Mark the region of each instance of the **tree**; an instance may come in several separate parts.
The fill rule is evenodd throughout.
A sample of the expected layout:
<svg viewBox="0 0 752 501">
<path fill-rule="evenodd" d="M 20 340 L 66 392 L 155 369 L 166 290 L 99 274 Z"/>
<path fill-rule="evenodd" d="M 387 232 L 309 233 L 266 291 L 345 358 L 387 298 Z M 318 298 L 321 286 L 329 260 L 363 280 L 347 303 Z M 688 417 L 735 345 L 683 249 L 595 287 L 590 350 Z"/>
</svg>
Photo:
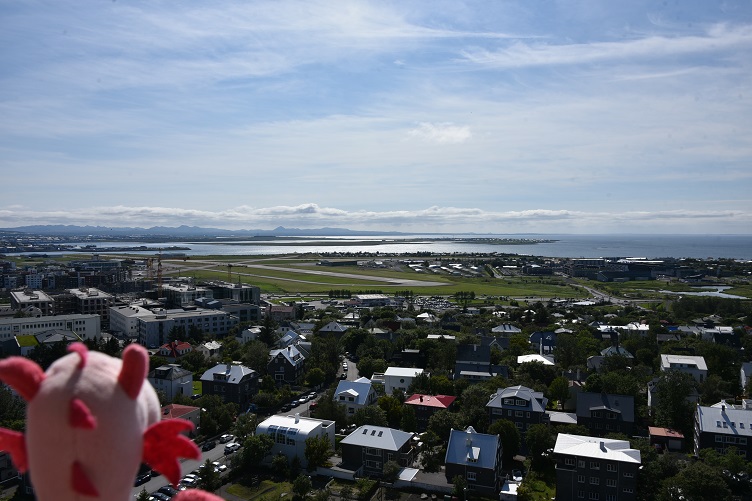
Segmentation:
<svg viewBox="0 0 752 501">
<path fill-rule="evenodd" d="M 397 397 L 386 395 L 378 398 L 377 405 L 384 411 L 386 415 L 388 426 L 392 428 L 399 428 L 403 413 L 403 404 Z"/>
<path fill-rule="evenodd" d="M 382 479 L 386 482 L 391 484 L 395 482 L 398 478 L 401 467 L 395 460 L 391 460 L 384 463 L 382 471 Z"/>
<path fill-rule="evenodd" d="M 500 419 L 491 424 L 488 429 L 488 433 L 494 435 L 498 435 L 500 439 L 502 447 L 503 462 L 509 462 L 518 454 L 521 444 L 521 436 L 519 430 L 513 422 L 505 419 Z"/>
<path fill-rule="evenodd" d="M 559 376 L 554 379 L 549 386 L 548 392 L 551 399 L 559 402 L 560 406 L 568 399 L 569 395 L 569 380 L 563 376 Z"/>
<path fill-rule="evenodd" d="M 201 471 L 199 485 L 201 488 L 209 492 L 213 492 L 219 488 L 221 484 L 219 474 L 214 468 L 211 460 L 207 459 L 201 467 Z"/>
<path fill-rule="evenodd" d="M 308 371 L 306 376 L 306 380 L 308 385 L 315 388 L 324 383 L 326 379 L 326 376 L 322 369 L 315 367 Z"/>
<path fill-rule="evenodd" d="M 344 427 L 347 422 L 347 412 L 345 406 L 341 405 L 334 401 L 334 393 L 335 389 L 331 388 L 323 394 L 321 398 L 318 401 L 318 405 L 316 409 L 316 415 L 317 419 L 323 419 L 335 421 L 337 429 Z"/>
<path fill-rule="evenodd" d="M 427 430 L 432 432 L 439 437 L 449 437 L 451 430 L 458 427 L 457 424 L 456 415 L 442 408 L 431 416 L 428 421 Z"/>
<path fill-rule="evenodd" d="M 458 497 L 464 501 L 466 501 L 466 492 L 467 482 L 465 478 L 461 475 L 457 475 L 452 479 L 453 489 L 453 494 Z"/>
<path fill-rule="evenodd" d="M 269 358 L 269 349 L 266 344 L 258 340 L 254 340 L 246 344 L 244 348 L 244 354 L 242 359 L 246 365 L 259 373 L 262 377 L 267 375 L 267 365 Z"/>
<path fill-rule="evenodd" d="M 656 425 L 679 430 L 687 436 L 691 436 L 693 431 L 694 405 L 687 400 L 694 390 L 696 385 L 694 378 L 689 374 L 676 370 L 667 370 L 659 379 L 654 390 L 655 400 L 653 404 Z"/>
<path fill-rule="evenodd" d="M 332 450 L 330 440 L 325 436 L 314 436 L 306 439 L 305 454 L 308 471 L 313 471 L 319 466 L 325 465 L 331 456 Z"/>
<path fill-rule="evenodd" d="M 136 501 L 148 501 L 150 496 L 150 495 L 146 490 L 145 488 L 142 488 L 137 497 L 136 496 Z"/>
<path fill-rule="evenodd" d="M 272 470 L 276 476 L 281 478 L 288 477 L 289 471 L 289 466 L 288 457 L 280 453 L 275 455 L 272 461 L 271 466 Z"/>
<path fill-rule="evenodd" d="M 244 413 L 239 415 L 235 421 L 233 428 L 232 428 L 235 435 L 241 440 L 248 436 L 253 435 L 254 432 L 258 424 L 258 417 L 254 414 L 248 413 Z"/>
<path fill-rule="evenodd" d="M 417 431 L 417 420 L 416 416 L 415 411 L 412 405 L 404 406 L 402 413 L 402 418 L 400 424 L 399 429 L 409 432 L 413 432 Z"/>
<path fill-rule="evenodd" d="M 249 437 L 245 440 L 241 455 L 241 463 L 245 469 L 253 468 L 257 468 L 263 459 L 270 454 L 274 444 L 274 440 L 271 436 L 264 434 Z"/>
<path fill-rule="evenodd" d="M 664 481 L 658 496 L 659 501 L 703 501 L 713 499 L 730 499 L 731 492 L 723 478 L 716 469 L 698 461 L 690 463 L 676 475 Z"/>
<path fill-rule="evenodd" d="M 294 494 L 299 498 L 305 498 L 309 491 L 311 491 L 312 485 L 311 479 L 306 475 L 301 474 L 294 480 L 292 489 Z"/>
<path fill-rule="evenodd" d="M 369 425 L 378 426 L 388 426 L 387 416 L 383 409 L 378 406 L 370 405 L 357 409 L 353 416 L 353 423 L 357 426 Z"/>
<path fill-rule="evenodd" d="M 555 441 L 552 433 L 548 426 L 543 424 L 534 424 L 529 427 L 525 436 L 525 440 L 529 453 L 532 458 L 532 466 L 538 469 L 545 463 L 544 459 L 544 455 L 549 449 L 553 448 Z"/>
</svg>

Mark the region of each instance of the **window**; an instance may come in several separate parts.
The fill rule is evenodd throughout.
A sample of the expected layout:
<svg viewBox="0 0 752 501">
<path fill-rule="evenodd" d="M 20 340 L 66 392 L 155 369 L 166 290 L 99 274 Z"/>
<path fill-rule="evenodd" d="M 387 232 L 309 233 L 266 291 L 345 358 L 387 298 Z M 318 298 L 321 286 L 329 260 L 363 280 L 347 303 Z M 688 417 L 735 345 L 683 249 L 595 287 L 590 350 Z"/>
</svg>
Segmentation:
<svg viewBox="0 0 752 501">
<path fill-rule="evenodd" d="M 595 461 L 591 461 L 590 464 L 590 469 L 597 470 L 601 469 L 600 468 L 600 463 Z"/>
<path fill-rule="evenodd" d="M 578 468 L 585 468 L 585 460 L 578 460 Z"/>
<path fill-rule="evenodd" d="M 715 442 L 720 443 L 724 442 L 723 441 L 723 437 L 719 435 L 716 435 L 715 438 Z"/>
<path fill-rule="evenodd" d="M 635 475 L 631 472 L 625 472 L 624 475 L 625 478 L 633 478 L 634 476 Z"/>
<path fill-rule="evenodd" d="M 589 495 L 588 499 L 596 501 L 599 500 L 599 493 L 594 492 L 590 492 Z"/>
<path fill-rule="evenodd" d="M 581 490 L 578 491 L 578 496 L 576 496 L 580 499 L 584 499 L 585 497 L 585 491 Z"/>
<path fill-rule="evenodd" d="M 519 418 L 523 417 L 523 412 L 521 411 L 515 411 L 515 417 L 521 417 Z"/>
<path fill-rule="evenodd" d="M 380 456 L 382 454 L 381 453 L 380 449 L 366 447 L 365 449 L 365 453 L 369 455 L 376 455 Z"/>
<path fill-rule="evenodd" d="M 527 405 L 527 401 L 525 400 L 517 399 L 516 401 L 516 405 L 519 406 L 525 406 Z"/>
<path fill-rule="evenodd" d="M 575 464 L 575 459 L 573 458 L 565 458 L 565 465 L 570 466 L 574 466 Z"/>
<path fill-rule="evenodd" d="M 585 483 L 585 476 L 583 475 L 578 475 L 578 483 Z"/>
<path fill-rule="evenodd" d="M 616 486 L 616 480 L 614 479 L 607 479 L 607 486 L 615 488 Z"/>
<path fill-rule="evenodd" d="M 590 484 L 593 485 L 599 485 L 600 481 L 599 477 L 590 477 Z"/>
<path fill-rule="evenodd" d="M 610 472 L 616 472 L 617 470 L 617 469 L 616 465 L 612 464 L 607 464 L 607 471 Z"/>
<path fill-rule="evenodd" d="M 607 494 L 606 497 L 606 501 L 616 501 L 616 495 L 611 494 Z"/>
<path fill-rule="evenodd" d="M 631 493 L 629 494 L 633 493 L 633 489 L 631 488 L 624 488 L 623 491 L 625 493 Z"/>
<path fill-rule="evenodd" d="M 475 481 L 476 479 L 476 473 L 474 472 L 467 472 L 467 480 L 471 481 Z"/>
</svg>

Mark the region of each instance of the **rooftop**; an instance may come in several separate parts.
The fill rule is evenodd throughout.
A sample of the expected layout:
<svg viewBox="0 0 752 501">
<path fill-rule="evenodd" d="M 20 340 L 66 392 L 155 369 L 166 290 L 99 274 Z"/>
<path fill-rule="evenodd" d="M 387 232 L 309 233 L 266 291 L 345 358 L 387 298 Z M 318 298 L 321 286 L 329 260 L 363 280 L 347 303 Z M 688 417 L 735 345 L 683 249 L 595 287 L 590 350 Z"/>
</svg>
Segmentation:
<svg viewBox="0 0 752 501">
<path fill-rule="evenodd" d="M 557 438 L 554 450 L 554 454 L 561 454 L 599 459 L 604 459 L 628 463 L 641 464 L 641 458 L 640 451 L 635 449 L 631 449 L 628 441 L 576 435 L 560 433 Z"/>
</svg>

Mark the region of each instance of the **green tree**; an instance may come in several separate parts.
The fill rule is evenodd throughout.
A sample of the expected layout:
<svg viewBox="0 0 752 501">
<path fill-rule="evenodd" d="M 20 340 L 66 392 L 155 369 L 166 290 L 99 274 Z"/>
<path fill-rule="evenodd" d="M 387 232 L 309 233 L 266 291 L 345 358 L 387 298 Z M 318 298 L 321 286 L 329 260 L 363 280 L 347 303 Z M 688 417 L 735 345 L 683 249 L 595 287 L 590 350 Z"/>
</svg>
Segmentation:
<svg viewBox="0 0 752 501">
<path fill-rule="evenodd" d="M 675 476 L 665 480 L 657 497 L 659 501 L 703 501 L 717 499 L 731 499 L 731 492 L 719 471 L 701 462 L 697 461 L 688 464 Z"/>
<path fill-rule="evenodd" d="M 396 461 L 392 460 L 385 462 L 384 464 L 382 472 L 382 479 L 386 482 L 391 484 L 395 482 L 398 478 L 401 467 Z"/>
<path fill-rule="evenodd" d="M 262 377 L 267 375 L 267 366 L 269 358 L 269 349 L 266 344 L 258 340 L 254 340 L 245 345 L 242 358 L 243 362 L 250 368 L 258 372 Z"/>
<path fill-rule="evenodd" d="M 452 479 L 453 489 L 453 495 L 459 497 L 462 501 L 466 501 L 466 492 L 467 482 L 465 478 L 461 475 L 457 475 Z"/>
<path fill-rule="evenodd" d="M 288 477 L 289 473 L 289 462 L 287 457 L 280 453 L 273 457 L 271 465 L 272 470 L 278 478 L 283 478 Z"/>
<path fill-rule="evenodd" d="M 444 409 L 442 409 L 433 414 L 428 421 L 427 430 L 433 433 L 439 437 L 449 437 L 451 429 L 459 428 L 457 421 L 456 415 Z"/>
<path fill-rule="evenodd" d="M 245 437 L 253 435 L 258 424 L 258 417 L 256 414 L 244 413 L 239 415 L 236 419 L 232 429 L 235 435 L 241 440 L 245 439 Z"/>
<path fill-rule="evenodd" d="M 145 488 L 142 488 L 137 497 L 136 496 L 136 501 L 148 501 L 150 496 L 150 495 L 146 490 Z"/>
<path fill-rule="evenodd" d="M 213 492 L 219 488 L 221 484 L 219 473 L 215 471 L 214 466 L 209 458 L 206 460 L 201 467 L 201 471 L 199 485 L 202 489 L 209 492 Z"/>
<path fill-rule="evenodd" d="M 403 408 L 401 421 L 398 429 L 409 432 L 417 432 L 417 420 L 416 416 L 415 411 L 412 405 L 408 405 Z"/>
<path fill-rule="evenodd" d="M 318 467 L 326 464 L 332 453 L 331 443 L 326 436 L 319 436 L 317 437 L 310 437 L 306 439 L 305 454 L 308 471 L 313 471 Z"/>
<path fill-rule="evenodd" d="M 519 430 L 512 421 L 504 419 L 500 419 L 491 424 L 488 429 L 488 433 L 494 435 L 498 435 L 502 445 L 503 462 L 507 463 L 511 461 L 519 452 L 521 444 L 521 436 Z"/>
<path fill-rule="evenodd" d="M 353 416 L 353 423 L 357 426 L 369 425 L 378 426 L 388 426 L 387 415 L 380 407 L 371 405 L 360 408 L 356 410 Z"/>
<path fill-rule="evenodd" d="M 534 424 L 529 427 L 525 436 L 525 440 L 532 462 L 531 466 L 538 470 L 546 463 L 544 454 L 555 445 L 555 440 L 552 432 L 547 425 L 541 424 Z"/>
<path fill-rule="evenodd" d="M 312 483 L 310 478 L 306 475 L 301 474 L 294 480 L 292 489 L 294 494 L 300 499 L 305 498 L 312 488 Z"/>
<path fill-rule="evenodd" d="M 670 370 L 663 373 L 659 379 L 654 390 L 655 400 L 653 404 L 655 420 L 656 425 L 679 430 L 687 436 L 691 436 L 693 431 L 694 405 L 687 400 L 696 387 L 696 383 L 692 375 L 676 370 Z"/>
<path fill-rule="evenodd" d="M 403 405 L 400 399 L 390 395 L 386 395 L 378 398 L 377 404 L 385 413 L 386 415 L 388 426 L 392 428 L 399 428 L 403 413 Z"/>
<path fill-rule="evenodd" d="M 270 454 L 274 444 L 274 440 L 271 436 L 264 434 L 251 436 L 245 439 L 243 448 L 241 454 L 241 463 L 245 469 L 254 469 L 258 467 L 265 457 Z"/>
<path fill-rule="evenodd" d="M 331 388 L 324 393 L 318 401 L 318 405 L 316 409 L 316 415 L 317 419 L 323 419 L 335 421 L 337 429 L 344 427 L 347 423 L 347 412 L 345 406 L 341 405 L 334 401 L 334 394 L 335 388 Z"/>
<path fill-rule="evenodd" d="M 324 383 L 326 379 L 326 376 L 322 369 L 315 367 L 308 371 L 306 377 L 306 381 L 308 385 L 315 388 Z"/>
<path fill-rule="evenodd" d="M 548 393 L 551 399 L 559 402 L 560 406 L 563 406 L 564 402 L 568 399 L 569 395 L 569 380 L 563 376 L 559 376 L 554 379 L 549 386 Z"/>
</svg>

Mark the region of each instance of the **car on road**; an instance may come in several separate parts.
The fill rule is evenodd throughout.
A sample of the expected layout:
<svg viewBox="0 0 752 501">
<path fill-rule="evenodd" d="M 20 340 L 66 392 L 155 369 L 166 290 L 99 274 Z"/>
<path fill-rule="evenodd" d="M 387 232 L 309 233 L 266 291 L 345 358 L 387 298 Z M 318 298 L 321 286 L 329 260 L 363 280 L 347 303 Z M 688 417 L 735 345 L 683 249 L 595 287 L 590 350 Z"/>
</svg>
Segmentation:
<svg viewBox="0 0 752 501">
<path fill-rule="evenodd" d="M 232 442 L 225 445 L 224 452 L 225 455 L 230 454 L 238 450 L 241 446 L 240 444 L 235 442 Z"/>
<path fill-rule="evenodd" d="M 218 473 L 222 473 L 228 469 L 227 465 L 221 463 L 217 461 L 215 461 L 211 464 L 214 466 L 214 470 Z"/>
<path fill-rule="evenodd" d="M 183 490 L 190 488 L 194 488 L 198 485 L 199 481 L 199 477 L 196 475 L 190 474 L 183 477 L 179 483 L 178 489 Z"/>
<path fill-rule="evenodd" d="M 220 436 L 219 441 L 221 443 L 228 443 L 234 441 L 235 437 L 234 435 L 230 434 L 224 434 Z"/>
<path fill-rule="evenodd" d="M 209 451 L 213 449 L 217 444 L 217 442 L 213 440 L 209 440 L 211 441 L 206 441 L 202 446 L 202 451 Z"/>
<path fill-rule="evenodd" d="M 161 493 L 165 495 L 169 498 L 171 498 L 175 496 L 179 491 L 169 485 L 164 485 L 166 486 L 160 487 L 156 492 Z"/>
</svg>

